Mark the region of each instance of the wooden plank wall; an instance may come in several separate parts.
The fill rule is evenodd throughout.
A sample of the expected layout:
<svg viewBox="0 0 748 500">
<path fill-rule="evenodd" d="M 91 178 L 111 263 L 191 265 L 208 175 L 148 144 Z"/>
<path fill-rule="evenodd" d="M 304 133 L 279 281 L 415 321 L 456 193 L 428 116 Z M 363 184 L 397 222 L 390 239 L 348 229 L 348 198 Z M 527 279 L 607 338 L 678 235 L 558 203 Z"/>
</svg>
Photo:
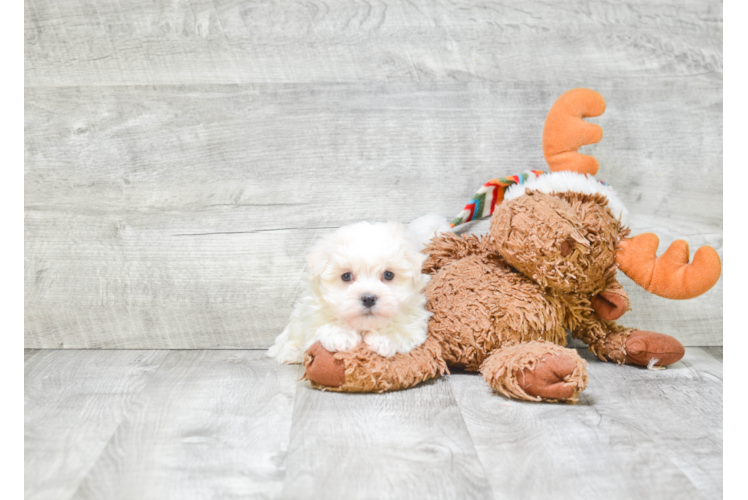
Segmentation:
<svg viewBox="0 0 748 500">
<path fill-rule="evenodd" d="M 606 130 L 602 143 L 586 148 L 601 161 L 600 178 L 615 186 L 630 209 L 633 233 L 655 231 L 664 245 L 683 237 L 694 247 L 710 243 L 722 254 L 722 3 L 717 1 L 551 2 L 366 2 L 136 1 L 25 0 L 25 346 L 31 348 L 260 348 L 268 346 L 283 326 L 299 293 L 305 252 L 315 238 L 336 227 L 362 219 L 407 221 L 429 212 L 456 215 L 475 189 L 490 178 L 530 169 L 546 169 L 539 144 L 545 114 L 556 97 L 569 88 L 584 86 L 599 90 L 609 103 L 606 113 L 595 121 Z M 722 345 L 722 282 L 697 300 L 678 302 L 650 296 L 622 277 L 635 309 L 624 317 L 624 323 L 673 335 L 688 345 Z M 472 229 L 485 232 L 486 222 Z"/>
</svg>

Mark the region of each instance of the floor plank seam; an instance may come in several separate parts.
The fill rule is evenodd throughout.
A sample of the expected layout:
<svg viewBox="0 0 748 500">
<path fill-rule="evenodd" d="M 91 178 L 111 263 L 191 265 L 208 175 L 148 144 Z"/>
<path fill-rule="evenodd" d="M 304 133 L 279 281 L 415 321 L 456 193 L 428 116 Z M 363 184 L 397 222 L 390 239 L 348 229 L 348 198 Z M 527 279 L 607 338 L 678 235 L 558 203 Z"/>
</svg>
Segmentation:
<svg viewBox="0 0 748 500">
<path fill-rule="evenodd" d="M 473 452 L 476 457 L 479 464 L 480 464 L 484 478 L 493 499 L 498 499 L 494 491 L 484 464 L 477 450 L 472 434 L 471 434 L 463 413 L 463 409 L 458 399 L 455 394 L 450 374 L 446 376 L 448 385 L 452 396 L 458 409 L 463 425 L 467 431 L 472 449 Z M 480 374 L 475 374 L 476 376 L 480 376 Z"/>
<path fill-rule="evenodd" d="M 300 364 L 297 370 L 297 377 L 294 386 L 294 394 L 291 411 L 291 425 L 289 426 L 287 439 L 288 445 L 283 461 L 282 476 L 282 485 L 280 493 L 277 498 L 286 498 L 286 494 L 288 475 L 288 464 L 291 453 L 291 440 L 293 436 L 293 429 L 296 423 L 296 411 L 298 398 L 300 397 L 300 387 L 302 387 L 302 378 L 304 374 L 304 366 Z"/>
<path fill-rule="evenodd" d="M 132 399 L 132 403 L 123 412 L 119 421 L 95 458 L 88 469 L 85 474 L 81 475 L 75 490 L 67 500 L 71 500 L 77 497 L 81 487 L 90 473 L 96 466 L 104 453 L 116 435 L 118 431 L 130 415 L 130 411 L 138 402 L 147 389 L 152 383 L 157 373 L 161 370 L 169 354 L 169 352 L 163 356 L 156 369 L 148 376 L 147 381 L 139 392 Z"/>
</svg>

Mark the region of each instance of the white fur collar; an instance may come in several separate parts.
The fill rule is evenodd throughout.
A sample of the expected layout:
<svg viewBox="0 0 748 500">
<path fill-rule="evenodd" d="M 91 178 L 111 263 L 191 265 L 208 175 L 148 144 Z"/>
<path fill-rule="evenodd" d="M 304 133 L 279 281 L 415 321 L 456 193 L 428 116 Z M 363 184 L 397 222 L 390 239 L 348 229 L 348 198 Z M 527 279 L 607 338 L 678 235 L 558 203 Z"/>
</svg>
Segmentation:
<svg viewBox="0 0 748 500">
<path fill-rule="evenodd" d="M 560 172 L 552 172 L 535 177 L 531 176 L 524 184 L 516 184 L 508 187 L 505 193 L 504 200 L 514 199 L 524 194 L 526 188 L 549 194 L 556 192 L 563 192 L 568 191 L 586 194 L 601 194 L 608 198 L 608 206 L 614 217 L 618 218 L 624 226 L 628 226 L 628 210 L 611 187 L 601 183 L 591 175 L 565 171 Z"/>
</svg>

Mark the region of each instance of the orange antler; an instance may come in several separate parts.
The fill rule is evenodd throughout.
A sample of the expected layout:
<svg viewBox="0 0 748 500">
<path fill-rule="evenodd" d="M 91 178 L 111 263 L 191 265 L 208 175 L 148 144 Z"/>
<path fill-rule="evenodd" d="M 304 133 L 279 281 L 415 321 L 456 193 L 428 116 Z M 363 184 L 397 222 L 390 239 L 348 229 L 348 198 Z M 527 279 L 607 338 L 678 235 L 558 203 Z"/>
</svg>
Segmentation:
<svg viewBox="0 0 748 500">
<path fill-rule="evenodd" d="M 633 238 L 621 240 L 621 247 L 616 257 L 620 269 L 635 282 L 651 293 L 670 299 L 688 299 L 696 297 L 711 289 L 718 280 L 721 273 L 721 263 L 717 252 L 711 246 L 703 246 L 695 252 L 693 260 L 689 265 L 689 244 L 683 240 L 675 240 L 662 256 L 657 259 L 656 254 L 659 244 L 659 239 L 654 233 L 644 233 Z"/>
<path fill-rule="evenodd" d="M 596 175 L 600 163 L 592 156 L 579 154 L 577 149 L 582 146 L 599 142 L 602 138 L 603 134 L 601 127 L 584 121 L 583 118 L 600 116 L 605 110 L 605 101 L 599 93 L 585 88 L 577 88 L 568 91 L 561 95 L 552 106 L 546 118 L 543 133 L 543 152 L 551 171 L 571 171 L 583 174 Z"/>
</svg>

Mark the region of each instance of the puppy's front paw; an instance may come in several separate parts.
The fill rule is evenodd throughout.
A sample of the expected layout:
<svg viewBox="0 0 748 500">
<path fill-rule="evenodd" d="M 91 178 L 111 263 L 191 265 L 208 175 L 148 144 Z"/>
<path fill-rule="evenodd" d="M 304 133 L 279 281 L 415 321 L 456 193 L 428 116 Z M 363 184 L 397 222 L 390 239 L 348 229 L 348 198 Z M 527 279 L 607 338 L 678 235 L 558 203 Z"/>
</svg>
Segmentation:
<svg viewBox="0 0 748 500">
<path fill-rule="evenodd" d="M 372 332 L 365 336 L 364 341 L 369 347 L 373 351 L 383 357 L 393 357 L 397 352 L 397 347 L 390 337 L 379 333 Z"/>
<path fill-rule="evenodd" d="M 335 352 L 348 351 L 358 345 L 361 340 L 360 335 L 355 330 L 344 328 L 331 324 L 321 326 L 317 331 L 316 338 L 322 345 L 326 349 L 331 352 Z"/>
</svg>

